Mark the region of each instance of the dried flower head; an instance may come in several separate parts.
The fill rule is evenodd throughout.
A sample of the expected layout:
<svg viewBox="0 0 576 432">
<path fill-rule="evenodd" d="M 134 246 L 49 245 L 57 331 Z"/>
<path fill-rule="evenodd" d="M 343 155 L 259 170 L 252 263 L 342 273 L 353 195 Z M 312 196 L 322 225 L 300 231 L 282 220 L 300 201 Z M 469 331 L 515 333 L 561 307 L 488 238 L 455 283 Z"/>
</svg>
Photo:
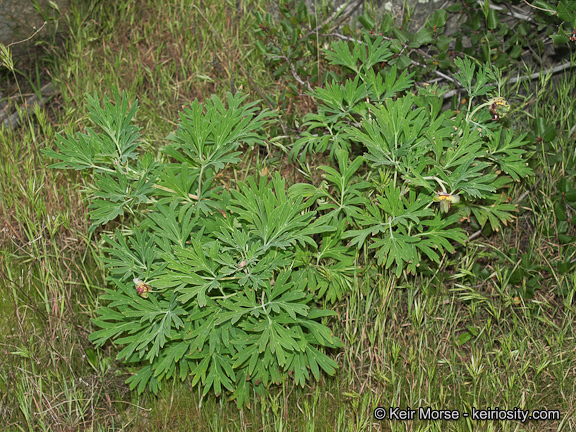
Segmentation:
<svg viewBox="0 0 576 432">
<path fill-rule="evenodd" d="M 143 298 L 148 298 L 148 293 L 152 291 L 152 288 L 141 280 L 137 278 L 134 278 L 133 280 L 134 284 L 135 282 L 137 294 Z"/>
</svg>

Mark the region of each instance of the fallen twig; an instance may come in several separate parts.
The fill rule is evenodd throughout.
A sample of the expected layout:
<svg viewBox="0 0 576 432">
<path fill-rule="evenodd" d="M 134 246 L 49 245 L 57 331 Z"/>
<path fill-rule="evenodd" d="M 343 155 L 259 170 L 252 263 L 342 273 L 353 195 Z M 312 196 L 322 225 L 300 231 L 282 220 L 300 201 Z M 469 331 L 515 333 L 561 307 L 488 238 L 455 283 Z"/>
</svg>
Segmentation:
<svg viewBox="0 0 576 432">
<path fill-rule="evenodd" d="M 19 44 L 27 41 L 31 39 L 45 27 L 47 23 L 45 20 L 41 27 L 37 30 L 30 36 L 27 38 L 23 40 L 10 43 L 7 47 L 11 47 L 11 46 Z"/>
</svg>

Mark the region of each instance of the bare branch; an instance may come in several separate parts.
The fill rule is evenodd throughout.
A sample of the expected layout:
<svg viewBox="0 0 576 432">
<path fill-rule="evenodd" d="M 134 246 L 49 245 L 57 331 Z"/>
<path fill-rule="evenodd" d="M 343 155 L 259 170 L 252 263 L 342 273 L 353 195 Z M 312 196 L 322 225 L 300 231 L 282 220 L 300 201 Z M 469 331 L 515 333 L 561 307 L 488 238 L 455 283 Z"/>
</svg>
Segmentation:
<svg viewBox="0 0 576 432">
<path fill-rule="evenodd" d="M 26 39 L 12 43 L 7 46 L 8 47 L 22 43 L 27 41 L 31 39 L 44 28 L 47 23 L 46 20 L 41 27 L 37 30 L 30 36 Z"/>
<path fill-rule="evenodd" d="M 533 20 L 530 16 L 522 14 L 515 12 L 510 11 L 505 13 L 507 15 L 514 18 L 525 21 L 529 22 L 533 22 Z M 499 6 L 493 4 L 489 4 L 489 8 L 493 10 L 500 11 L 510 10 L 509 9 L 505 7 Z M 481 1 L 477 1 L 477 4 L 481 6 L 481 7 L 485 4 Z"/>
</svg>

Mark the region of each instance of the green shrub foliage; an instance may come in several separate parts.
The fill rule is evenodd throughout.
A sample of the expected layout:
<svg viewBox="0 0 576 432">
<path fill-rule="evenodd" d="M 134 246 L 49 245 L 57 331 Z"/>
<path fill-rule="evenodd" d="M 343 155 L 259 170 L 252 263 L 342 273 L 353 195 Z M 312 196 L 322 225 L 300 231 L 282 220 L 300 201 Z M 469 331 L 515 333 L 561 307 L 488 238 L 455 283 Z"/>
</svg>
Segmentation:
<svg viewBox="0 0 576 432">
<path fill-rule="evenodd" d="M 404 269 L 414 273 L 424 258 L 438 263 L 445 252 L 453 252 L 455 243 L 465 243 L 467 236 L 459 221 L 472 219 L 477 227 L 498 230 L 502 222 L 510 220 L 516 207 L 505 193 L 511 182 L 533 173 L 524 158 L 525 135 L 516 136 L 499 122 L 509 108 L 507 102 L 494 91 L 501 75 L 496 67 L 477 65 L 468 58 L 455 60 L 458 70 L 455 77 L 468 94 L 468 104 L 462 111 L 442 110 L 442 90 L 436 87 L 422 87 L 411 92 L 404 91 L 415 86 L 407 72 L 399 74 L 395 65 L 385 72 L 376 73 L 372 66 L 389 56 L 388 43 L 380 37 L 365 33 L 363 40 L 340 41 L 325 53 L 330 62 L 354 72 L 356 78 L 342 83 L 332 83 L 311 93 L 318 105 L 318 112 L 306 116 L 304 125 L 307 129 L 294 146 L 292 155 L 304 161 L 307 153 L 330 152 L 338 162 L 339 169 L 324 167 L 326 183 L 318 187 L 296 186 L 304 193 L 317 196 L 320 201 L 319 211 L 336 220 L 347 220 L 341 238 L 350 240 L 348 245 L 373 250 L 379 265 L 393 269 L 399 277 Z M 361 179 L 356 174 L 364 160 L 369 171 Z M 350 162 L 350 151 L 362 151 L 364 155 Z"/>
<path fill-rule="evenodd" d="M 104 262 L 110 279 L 93 322 L 98 328 L 89 338 L 99 347 L 111 340 L 123 348 L 117 356 L 137 371 L 127 380 L 132 389 L 157 391 L 164 379 L 189 377 L 203 392 L 226 393 L 241 407 L 250 403 L 251 393 L 262 393 L 269 385 L 291 379 L 300 386 L 323 371 L 333 375 L 338 367 L 325 350 L 342 346 L 326 324 L 333 312 L 316 307 L 321 301 L 336 302 L 354 286 L 354 280 L 366 266 L 377 265 L 397 275 L 417 272 L 421 262 L 439 263 L 443 256 L 468 239 L 461 221 L 472 219 L 481 227 L 496 229 L 516 211 L 505 193 L 511 182 L 531 174 L 524 159 L 524 136 L 516 136 L 499 123 L 509 105 L 495 91 L 500 72 L 495 67 L 478 65 L 466 58 L 457 60 L 455 78 L 468 94 L 468 106 L 461 111 L 443 110 L 442 90 L 434 86 L 415 88 L 411 75 L 394 65 L 385 74 L 374 66 L 394 57 L 393 44 L 379 36 L 365 33 L 361 38 L 339 41 L 323 51 L 328 61 L 354 77 L 310 91 L 319 109 L 305 118 L 305 132 L 292 148 L 292 158 L 303 160 L 309 154 L 328 151 L 337 164 L 318 167 L 323 174 L 320 184 L 297 184 L 288 188 L 280 176 L 249 178 L 230 187 L 219 180 L 221 173 L 240 161 L 241 149 L 263 143 L 262 133 L 273 114 L 245 101 L 245 96 L 228 94 L 226 104 L 215 96 L 204 104 L 195 102 L 181 114 L 179 126 L 160 155 L 138 154 L 139 129 L 131 123 L 138 108 L 115 90 L 113 100 L 89 97 L 90 117 L 96 128 L 74 136 L 58 136 L 59 153 L 47 149 L 46 155 L 62 160 L 53 167 L 93 171 L 89 187 L 92 228 L 119 219 L 121 228 L 105 236 Z"/>
<path fill-rule="evenodd" d="M 94 324 L 100 328 L 89 337 L 98 347 L 110 340 L 123 347 L 117 358 L 136 365 L 137 371 L 128 381 L 130 388 L 141 392 L 148 386 L 156 392 L 163 379 L 178 376 L 183 379 L 190 375 L 193 384 L 202 386 L 204 396 L 212 389 L 218 395 L 226 390 L 240 407 L 248 404 L 253 390 L 259 392 L 272 383 L 278 383 L 290 376 L 301 386 L 312 376 L 319 380 L 321 370 L 333 375 L 338 365 L 323 352 L 323 347 L 338 348 L 341 343 L 320 320 L 335 313 L 316 308 L 305 277 L 293 269 L 298 251 L 318 250 L 313 236 L 336 229 L 311 211 L 312 200 L 286 190 L 285 182 L 278 174 L 270 180 L 249 178 L 231 192 L 216 184 L 215 178 L 219 171 L 239 161 L 239 146 L 260 143 L 259 133 L 271 114 L 265 110 L 257 114 L 254 104 L 241 105 L 245 97 L 229 95 L 226 108 L 216 96 L 203 106 L 196 101 L 181 116 L 181 123 L 162 152 L 174 162 L 164 163 L 147 154 L 137 159 L 138 129 L 131 124 L 137 105 L 129 107 L 125 96 L 114 92 L 114 103 L 106 98 L 102 109 L 97 96 L 90 98 L 91 118 L 99 130 L 87 129 L 87 134 L 59 138 L 60 154 L 47 150 L 46 155 L 62 159 L 53 167 L 94 170 L 90 214 L 95 226 L 123 217 L 125 228 L 105 237 L 105 262 L 112 287 L 105 290 Z"/>
</svg>

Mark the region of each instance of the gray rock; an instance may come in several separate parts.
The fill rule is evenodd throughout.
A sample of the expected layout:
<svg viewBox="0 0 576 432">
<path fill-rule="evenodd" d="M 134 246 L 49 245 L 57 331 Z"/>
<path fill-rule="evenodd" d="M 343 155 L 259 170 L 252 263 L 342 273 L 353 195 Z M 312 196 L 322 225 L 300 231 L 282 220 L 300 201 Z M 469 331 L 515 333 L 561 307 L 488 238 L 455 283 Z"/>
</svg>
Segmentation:
<svg viewBox="0 0 576 432">
<path fill-rule="evenodd" d="M 54 17 L 59 14 L 50 3 L 54 3 L 60 11 L 60 13 L 64 13 L 69 7 L 69 0 L 38 0 L 39 10 L 35 9 L 33 0 L 0 0 L 0 42 L 7 46 L 9 45 L 15 61 L 31 52 L 36 42 L 44 36 L 48 30 L 46 25 L 42 28 L 47 16 Z M 39 29 L 41 29 L 34 37 L 30 37 Z"/>
</svg>

